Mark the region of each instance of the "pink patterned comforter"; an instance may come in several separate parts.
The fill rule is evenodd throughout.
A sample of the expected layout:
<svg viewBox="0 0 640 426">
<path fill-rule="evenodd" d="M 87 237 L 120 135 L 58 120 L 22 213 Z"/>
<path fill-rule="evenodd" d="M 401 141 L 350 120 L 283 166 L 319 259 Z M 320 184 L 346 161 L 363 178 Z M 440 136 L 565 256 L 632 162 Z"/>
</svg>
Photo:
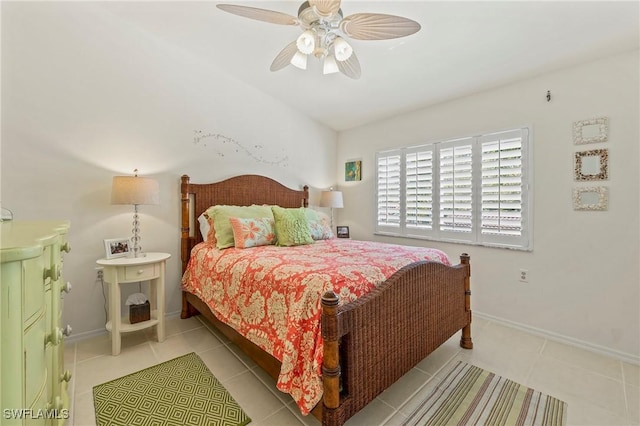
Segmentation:
<svg viewBox="0 0 640 426">
<path fill-rule="evenodd" d="M 445 253 L 434 249 L 343 239 L 319 240 L 313 244 L 294 247 L 261 246 L 248 249 L 231 248 L 220 251 L 209 243 L 199 243 L 192 251 L 190 260 L 182 280 L 182 288 L 206 302 L 215 316 L 283 363 L 277 384 L 278 390 L 291 394 L 305 416 L 318 403 L 322 395 L 321 367 L 322 363 L 322 341 L 320 325 L 322 294 L 329 290 L 335 291 L 340 297 L 340 303 L 347 303 L 367 293 L 404 266 L 422 260 L 430 260 L 451 265 Z"/>
</svg>

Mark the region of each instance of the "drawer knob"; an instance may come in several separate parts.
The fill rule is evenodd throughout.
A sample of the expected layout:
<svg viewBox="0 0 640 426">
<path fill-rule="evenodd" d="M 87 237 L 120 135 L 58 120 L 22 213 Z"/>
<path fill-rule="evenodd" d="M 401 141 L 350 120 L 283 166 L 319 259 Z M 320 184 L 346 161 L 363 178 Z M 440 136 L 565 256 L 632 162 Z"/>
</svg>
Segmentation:
<svg viewBox="0 0 640 426">
<path fill-rule="evenodd" d="M 68 325 L 62 330 L 62 334 L 67 337 L 71 335 L 72 331 L 72 327 L 69 325 Z"/>
<path fill-rule="evenodd" d="M 54 345 L 58 345 L 63 339 L 63 330 L 57 327 L 56 327 L 54 331 L 46 337 L 45 346 L 48 342 Z"/>
<path fill-rule="evenodd" d="M 69 253 L 71 249 L 70 244 L 68 241 L 61 246 L 60 250 L 65 252 L 68 253 Z"/>
<path fill-rule="evenodd" d="M 144 273 L 144 270 L 143 269 L 139 269 L 137 272 L 139 275 Z"/>
<path fill-rule="evenodd" d="M 61 376 L 61 381 L 65 382 L 69 382 L 70 381 L 72 376 L 69 370 L 66 370 Z"/>
<path fill-rule="evenodd" d="M 61 291 L 68 293 L 71 291 L 72 287 L 71 283 L 69 282 L 67 282 L 62 286 Z"/>
<path fill-rule="evenodd" d="M 44 278 L 46 281 L 46 278 L 51 278 L 52 281 L 57 281 L 59 278 L 61 274 L 60 268 L 56 265 L 52 265 L 52 267 L 44 270 Z"/>
</svg>

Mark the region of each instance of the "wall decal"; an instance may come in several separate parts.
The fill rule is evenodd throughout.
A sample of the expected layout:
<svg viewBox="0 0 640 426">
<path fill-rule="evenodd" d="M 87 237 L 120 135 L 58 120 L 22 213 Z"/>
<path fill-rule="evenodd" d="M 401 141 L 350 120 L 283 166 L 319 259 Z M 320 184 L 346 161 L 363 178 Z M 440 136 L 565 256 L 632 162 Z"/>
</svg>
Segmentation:
<svg viewBox="0 0 640 426">
<path fill-rule="evenodd" d="M 220 157 L 225 157 L 225 153 L 218 148 L 222 145 L 227 145 L 237 153 L 242 152 L 255 161 L 260 163 L 284 167 L 288 167 L 288 157 L 285 153 L 280 157 L 276 157 L 272 159 L 265 158 L 260 151 L 264 149 L 263 145 L 258 144 L 248 147 L 234 139 L 221 134 L 211 133 L 205 133 L 200 130 L 194 130 L 194 144 L 199 145 L 205 148 L 212 147 Z"/>
</svg>

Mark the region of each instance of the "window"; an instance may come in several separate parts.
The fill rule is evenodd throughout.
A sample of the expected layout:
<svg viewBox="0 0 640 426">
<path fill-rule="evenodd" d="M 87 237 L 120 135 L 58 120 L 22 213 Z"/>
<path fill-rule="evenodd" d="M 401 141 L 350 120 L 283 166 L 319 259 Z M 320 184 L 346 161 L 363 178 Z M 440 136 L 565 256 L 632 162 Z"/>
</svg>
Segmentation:
<svg viewBox="0 0 640 426">
<path fill-rule="evenodd" d="M 531 249 L 529 212 L 531 208 L 529 188 L 529 128 L 514 130 L 411 147 L 378 152 L 376 156 L 377 166 L 377 233 L 414 238 L 425 238 L 457 242 L 527 249 Z"/>
</svg>

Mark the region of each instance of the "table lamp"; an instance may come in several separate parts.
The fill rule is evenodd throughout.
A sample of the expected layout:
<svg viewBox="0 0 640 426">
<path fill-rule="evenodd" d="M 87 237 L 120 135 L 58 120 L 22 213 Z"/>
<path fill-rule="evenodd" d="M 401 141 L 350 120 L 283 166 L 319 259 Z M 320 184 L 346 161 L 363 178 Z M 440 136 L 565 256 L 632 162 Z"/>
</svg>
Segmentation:
<svg viewBox="0 0 640 426">
<path fill-rule="evenodd" d="M 333 208 L 343 208 L 343 197 L 341 191 L 335 191 L 331 188 L 329 191 L 322 191 L 320 199 L 320 207 L 331 207 L 331 226 L 333 230 L 334 217 L 333 219 Z"/>
<path fill-rule="evenodd" d="M 153 179 L 138 176 L 138 170 L 134 169 L 134 176 L 114 176 L 113 179 L 111 197 L 111 204 L 128 204 L 134 206 L 133 235 L 133 257 L 143 257 L 142 249 L 140 245 L 141 238 L 140 233 L 138 210 L 139 205 L 159 205 L 159 186 L 157 181 Z"/>
</svg>

